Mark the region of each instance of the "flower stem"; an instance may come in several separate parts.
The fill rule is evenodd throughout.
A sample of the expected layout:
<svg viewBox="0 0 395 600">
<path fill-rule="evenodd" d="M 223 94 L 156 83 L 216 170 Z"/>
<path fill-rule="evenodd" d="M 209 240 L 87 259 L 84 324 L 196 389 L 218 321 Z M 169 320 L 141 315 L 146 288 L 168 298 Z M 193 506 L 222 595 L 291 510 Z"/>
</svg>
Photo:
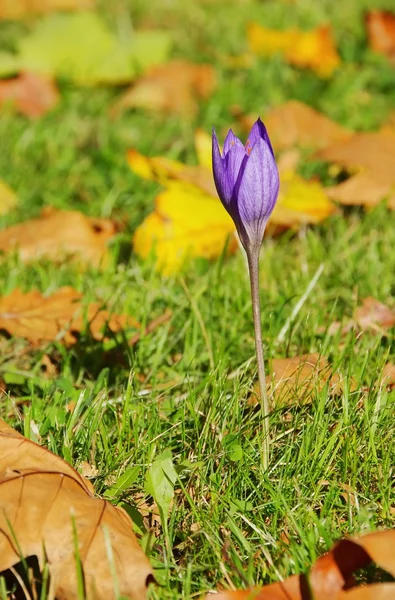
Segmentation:
<svg viewBox="0 0 395 600">
<path fill-rule="evenodd" d="M 260 298 L 259 289 L 259 261 L 260 247 L 255 247 L 246 250 L 249 270 L 252 302 L 254 331 L 257 362 L 258 377 L 259 381 L 261 403 L 262 415 L 262 432 L 263 436 L 262 455 L 263 467 L 267 471 L 269 459 L 269 447 L 270 443 L 269 436 L 269 407 L 267 394 L 265 369 L 262 336 Z"/>
</svg>

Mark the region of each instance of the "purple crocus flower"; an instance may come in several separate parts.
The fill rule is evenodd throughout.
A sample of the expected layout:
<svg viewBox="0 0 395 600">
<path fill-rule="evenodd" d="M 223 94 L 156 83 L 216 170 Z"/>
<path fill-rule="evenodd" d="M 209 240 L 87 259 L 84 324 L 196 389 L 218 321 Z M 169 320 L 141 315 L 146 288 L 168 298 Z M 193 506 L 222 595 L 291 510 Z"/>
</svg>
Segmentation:
<svg viewBox="0 0 395 600">
<path fill-rule="evenodd" d="M 279 176 L 273 151 L 267 131 L 259 117 L 252 128 L 245 146 L 234 134 L 230 129 L 224 142 L 223 155 L 221 155 L 217 137 L 214 128 L 212 140 L 213 176 L 218 194 L 225 208 L 235 223 L 241 242 L 246 250 L 258 250 L 261 246 L 267 222 L 274 208 L 277 199 L 279 188 Z"/>
</svg>

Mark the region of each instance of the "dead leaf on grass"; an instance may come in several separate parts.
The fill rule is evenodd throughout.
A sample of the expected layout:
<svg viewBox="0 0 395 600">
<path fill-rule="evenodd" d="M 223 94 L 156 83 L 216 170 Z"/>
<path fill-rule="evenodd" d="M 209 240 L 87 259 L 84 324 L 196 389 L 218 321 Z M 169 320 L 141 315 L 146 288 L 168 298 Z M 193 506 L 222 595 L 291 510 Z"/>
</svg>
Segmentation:
<svg viewBox="0 0 395 600">
<path fill-rule="evenodd" d="M 330 198 L 347 205 L 361 205 L 367 207 L 372 207 L 378 204 L 382 199 L 387 199 L 387 204 L 390 209 L 395 210 L 395 171 L 394 167 L 395 145 L 395 133 L 394 132 L 356 133 L 351 138 L 340 143 L 336 143 L 317 152 L 316 156 L 321 159 L 344 167 L 349 171 L 351 176 L 345 181 L 326 190 Z"/>
<path fill-rule="evenodd" d="M 4 215 L 14 208 L 19 202 L 18 198 L 15 194 L 7 184 L 0 180 L 0 215 Z"/>
<path fill-rule="evenodd" d="M 147 584 L 152 577 L 152 572 L 148 561 L 138 544 L 132 529 L 132 523 L 126 512 L 104 500 L 94 497 L 92 486 L 67 463 L 47 450 L 21 436 L 5 423 L 0 420 L 0 573 L 12 567 L 24 558 L 37 555 L 41 569 L 48 563 L 54 597 L 63 598 L 78 598 L 77 570 L 75 559 L 75 538 L 73 525 L 76 531 L 86 590 L 86 599 L 91 600 L 107 600 L 121 596 L 134 600 L 145 599 Z M 114 567 L 116 572 L 116 584 L 114 584 Z"/>
<path fill-rule="evenodd" d="M 32 345 L 58 340 L 68 345 L 76 343 L 78 336 L 87 326 L 93 338 L 99 341 L 104 339 L 106 329 L 115 333 L 131 327 L 135 329 L 140 327 L 138 322 L 128 315 L 117 315 L 106 310 L 98 303 L 90 303 L 85 310 L 82 301 L 82 294 L 70 287 L 63 287 L 53 294 L 47 297 L 35 290 L 25 293 L 20 290 L 16 289 L 8 295 L 0 297 L 0 330 L 4 330 L 12 336 L 26 338 Z"/>
<path fill-rule="evenodd" d="M 156 67 L 141 78 L 128 90 L 121 96 L 112 109 L 114 115 L 127 108 L 140 108 L 192 116 L 198 111 L 199 100 L 209 97 L 216 87 L 216 79 L 215 72 L 212 66 L 207 64 L 195 64 L 181 60 L 176 60 L 166 64 Z"/>
<path fill-rule="evenodd" d="M 395 364 L 393 363 L 387 363 L 384 367 L 380 383 L 386 387 L 391 390 L 395 387 Z"/>
<path fill-rule="evenodd" d="M 389 600 L 395 597 L 395 583 L 386 583 L 357 586 L 353 575 L 357 570 L 368 566 L 373 562 L 393 576 L 395 575 L 395 555 L 393 551 L 395 544 L 395 530 L 387 530 L 353 538 L 346 538 L 337 543 L 328 553 L 319 558 L 313 565 L 308 573 L 300 575 L 294 575 L 283 581 L 259 588 L 231 591 L 221 591 L 214 596 L 209 594 L 205 600 L 271 600 L 302 600 L 313 597 L 317 600 Z"/>
<path fill-rule="evenodd" d="M 46 13 L 61 10 L 77 10 L 94 8 L 95 0 L 0 0 L 0 19 L 20 19 L 31 14 Z"/>
<path fill-rule="evenodd" d="M 354 312 L 354 320 L 361 329 L 368 329 L 379 330 L 392 328 L 395 324 L 395 310 L 380 302 L 372 297 L 367 297 L 362 302 L 362 306 L 356 308 Z"/>
<path fill-rule="evenodd" d="M 276 53 L 282 53 L 290 64 L 304 68 L 310 68 L 322 77 L 329 77 L 340 64 L 340 58 L 338 54 L 332 37 L 331 28 L 326 24 L 308 32 L 304 32 L 297 29 L 279 30 L 269 29 L 256 23 L 250 23 L 247 32 L 250 48 L 256 55 L 270 56 Z"/>
<path fill-rule="evenodd" d="M 26 262 L 44 257 L 56 261 L 60 261 L 69 256 L 77 258 L 81 261 L 97 266 L 105 259 L 108 241 L 117 233 L 117 227 L 114 221 L 108 219 L 88 217 L 77 211 L 62 211 L 50 208 L 44 210 L 39 218 L 29 220 L 0 231 L 0 251 L 7 252 L 16 250 L 22 261 Z"/>
<path fill-rule="evenodd" d="M 54 82 L 46 77 L 27 72 L 11 79 L 0 80 L 0 106 L 10 104 L 14 105 L 19 112 L 28 117 L 35 118 L 42 116 L 54 108 L 59 100 L 59 94 Z"/>
<path fill-rule="evenodd" d="M 342 380 L 339 374 L 335 373 L 326 358 L 317 353 L 312 353 L 290 358 L 280 358 L 271 360 L 271 374 L 268 378 L 267 387 L 267 391 L 273 405 L 277 406 L 293 404 L 302 404 L 311 402 L 313 392 L 319 393 L 328 383 L 330 394 L 335 395 L 341 393 L 343 388 L 342 384 Z M 257 384 L 254 388 L 254 394 L 249 398 L 249 403 L 255 403 L 259 394 L 259 388 Z"/>
<path fill-rule="evenodd" d="M 344 128 L 321 113 L 309 106 L 296 100 L 290 100 L 284 104 L 269 110 L 265 115 L 264 121 L 267 128 L 274 148 L 278 151 L 292 148 L 299 146 L 313 148 L 324 148 L 329 145 L 337 142 L 341 144 L 352 136 L 352 132 Z M 244 128 L 249 131 L 257 117 L 244 116 L 239 118 Z"/>
<path fill-rule="evenodd" d="M 389 11 L 371 10 L 366 15 L 366 23 L 369 46 L 372 50 L 386 56 L 395 64 L 395 14 Z"/>
</svg>

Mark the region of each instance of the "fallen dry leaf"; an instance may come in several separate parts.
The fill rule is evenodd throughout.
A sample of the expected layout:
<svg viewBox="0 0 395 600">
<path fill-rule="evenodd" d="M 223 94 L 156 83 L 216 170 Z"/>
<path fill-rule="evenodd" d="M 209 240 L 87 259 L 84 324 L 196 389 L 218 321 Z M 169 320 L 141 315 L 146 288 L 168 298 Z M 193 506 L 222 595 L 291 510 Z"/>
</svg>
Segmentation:
<svg viewBox="0 0 395 600">
<path fill-rule="evenodd" d="M 247 35 L 251 51 L 257 55 L 268 56 L 277 53 L 283 54 L 290 64 L 304 68 L 311 68 L 319 75 L 323 77 L 329 77 L 340 64 L 340 58 L 338 54 L 332 37 L 331 28 L 325 25 L 304 33 L 298 29 L 280 30 L 269 29 L 256 23 L 250 23 L 247 30 Z"/>
<path fill-rule="evenodd" d="M 290 358 L 285 358 L 273 359 L 271 362 L 271 374 L 268 378 L 267 385 L 267 391 L 273 405 L 277 406 L 293 404 L 307 403 L 311 401 L 313 392 L 319 393 L 328 383 L 330 394 L 339 394 L 342 390 L 342 382 L 339 374 L 334 373 L 326 358 L 317 353 L 313 353 Z M 256 403 L 259 396 L 259 388 L 256 384 L 253 395 L 249 399 L 250 404 Z"/>
<path fill-rule="evenodd" d="M 75 554 L 75 534 L 78 541 L 78 549 L 83 572 L 87 600 L 107 600 L 121 596 L 135 600 L 145 599 L 147 585 L 152 578 L 152 572 L 148 561 L 138 544 L 132 529 L 132 523 L 126 512 L 104 500 L 94 497 L 91 485 L 67 463 L 47 450 L 28 440 L 0 420 L 0 573 L 12 567 L 24 558 L 37 556 L 41 568 L 48 564 L 53 595 L 63 600 L 79 598 Z"/>
<path fill-rule="evenodd" d="M 45 114 L 55 107 L 59 99 L 59 94 L 54 82 L 46 77 L 27 72 L 19 75 L 13 79 L 0 80 L 0 106 L 4 104 L 13 104 L 19 112 L 28 117 L 32 118 L 39 117 Z"/>
<path fill-rule="evenodd" d="M 368 37 L 369 47 L 373 50 L 388 57 L 391 61 L 395 63 L 395 14 L 389 11 L 371 10 L 366 15 L 366 24 Z"/>
<path fill-rule="evenodd" d="M 340 321 L 335 321 L 331 323 L 327 330 L 329 335 L 335 335 L 341 328 L 341 333 L 345 334 L 354 329 L 358 329 L 364 331 L 373 331 L 383 335 L 385 334 L 385 329 L 391 329 L 395 324 L 395 310 L 380 302 L 372 297 L 369 297 L 362 300 L 362 305 L 357 307 L 354 311 L 353 317 L 346 322 L 342 328 Z M 322 331 L 326 331 L 323 327 Z"/>
<path fill-rule="evenodd" d="M 139 108 L 188 115 L 194 115 L 198 108 L 198 100 L 208 98 L 216 87 L 216 76 L 213 67 L 207 64 L 195 64 L 181 60 L 176 60 L 154 68 L 140 79 L 118 99 L 112 110 L 113 115 L 127 108 Z"/>
<path fill-rule="evenodd" d="M 20 19 L 31 14 L 53 12 L 59 10 L 71 10 L 88 9 L 93 7 L 95 3 L 95 0 L 0 0 L 0 19 Z"/>
<path fill-rule="evenodd" d="M 357 325 L 363 330 L 368 329 L 379 330 L 392 328 L 395 324 L 395 310 L 380 302 L 371 296 L 362 300 L 362 306 L 357 307 L 354 312 L 354 319 Z"/>
<path fill-rule="evenodd" d="M 84 309 L 82 302 L 83 296 L 71 287 L 63 287 L 53 294 L 46 297 L 36 290 L 24 293 L 17 288 L 7 296 L 0 296 L 0 330 L 4 330 L 10 335 L 27 339 L 31 344 L 35 345 L 41 342 L 61 341 L 67 345 L 75 344 L 79 335 L 87 326 L 93 338 L 100 341 L 104 338 L 106 329 L 115 333 L 128 328 L 139 328 L 139 324 L 131 316 L 114 314 L 105 309 L 98 303 L 91 303 Z"/>
<path fill-rule="evenodd" d="M 272 109 L 265 114 L 264 122 L 269 132 L 272 143 L 276 151 L 293 148 L 297 146 L 303 146 L 311 148 L 323 148 L 336 142 L 342 143 L 353 136 L 352 132 L 344 128 L 309 106 L 296 100 L 291 100 L 286 103 Z M 257 117 L 247 116 L 238 117 L 243 127 L 249 131 Z"/>
<path fill-rule="evenodd" d="M 110 219 L 88 217 L 77 211 L 60 211 L 51 208 L 44 210 L 39 218 L 29 220 L 19 224 L 8 227 L 0 232 L 0 251 L 7 252 L 17 250 L 22 261 L 26 262 L 44 257 L 58 262 L 68 256 L 76 257 L 80 260 L 98 267 L 105 257 L 108 242 L 117 232 L 116 224 Z"/>
<path fill-rule="evenodd" d="M 343 182 L 326 190 L 331 198 L 343 204 L 358 205 L 369 207 L 377 205 L 381 200 L 386 199 L 389 208 L 395 211 L 395 172 L 394 167 L 395 145 L 395 134 L 388 132 L 378 132 L 374 133 L 355 133 L 350 139 L 329 146 L 317 152 L 316 157 L 343 166 L 351 172 L 358 172 Z"/>
<path fill-rule="evenodd" d="M 0 180 L 0 215 L 3 215 L 7 213 L 17 205 L 19 201 L 15 194 L 7 184 Z"/>
<path fill-rule="evenodd" d="M 373 562 L 393 576 L 395 575 L 395 555 L 393 550 L 395 545 L 395 530 L 387 530 L 355 538 L 346 538 L 337 543 L 329 552 L 318 559 L 311 568 L 309 573 L 290 577 L 284 581 L 253 589 L 230 591 L 221 591 L 214 596 L 210 594 L 206 596 L 206 600 L 271 600 L 304 600 L 311 598 L 322 600 L 385 600 L 395 597 L 395 583 L 385 583 L 355 587 L 353 573 Z"/>
<path fill-rule="evenodd" d="M 391 363 L 387 363 L 384 367 L 380 383 L 391 390 L 394 388 L 395 384 L 395 364 Z"/>
</svg>

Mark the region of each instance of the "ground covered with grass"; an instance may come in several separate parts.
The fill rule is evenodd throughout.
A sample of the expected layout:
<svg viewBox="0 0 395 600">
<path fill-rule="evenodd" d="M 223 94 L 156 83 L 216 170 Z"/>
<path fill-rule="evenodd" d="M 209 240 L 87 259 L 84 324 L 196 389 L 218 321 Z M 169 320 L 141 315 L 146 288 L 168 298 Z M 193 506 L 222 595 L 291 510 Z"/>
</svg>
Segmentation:
<svg viewBox="0 0 395 600">
<path fill-rule="evenodd" d="M 192 121 L 131 110 L 110 121 L 108 110 L 118 92 L 106 89 L 83 90 L 61 81 L 62 101 L 55 111 L 34 122 L 6 111 L 0 118 L 0 174 L 22 199 L 19 208 L 0 219 L 1 227 L 38 215 L 42 205 L 77 209 L 93 216 L 114 216 L 126 225 L 105 269 L 83 269 L 68 262 L 58 265 L 42 259 L 26 266 L 15 256 L 0 260 L 1 294 L 19 288 L 49 293 L 69 284 L 89 298 L 109 302 L 117 312 L 131 314 L 144 325 L 170 308 L 173 317 L 130 349 L 122 340 L 99 344 L 86 335 L 70 349 L 57 342 L 34 350 L 13 339 L 1 338 L 0 377 L 7 383 L 7 393 L 0 398 L 0 416 L 31 439 L 39 441 L 77 467 L 87 464 L 93 468 L 93 484 L 98 495 L 115 488 L 110 500 L 123 505 L 135 520 L 162 587 L 151 590 L 154 597 L 189 597 L 220 586 L 236 587 L 269 582 L 304 570 L 340 536 L 393 525 L 395 499 L 393 489 L 394 392 L 379 383 L 384 364 L 394 361 L 393 329 L 383 336 L 327 331 L 334 320 L 346 322 L 362 299 L 371 296 L 389 305 L 394 294 L 395 246 L 394 217 L 383 204 L 366 213 L 358 208 L 342 210 L 320 225 L 265 240 L 261 261 L 262 322 L 268 373 L 272 359 L 317 352 L 326 357 L 343 382 L 341 394 L 330 394 L 329 383 L 316 388 L 306 402 L 274 407 L 270 418 L 271 450 L 269 470 L 261 467 L 261 410 L 248 402 L 256 376 L 249 287 L 243 254 L 210 263 L 200 258 L 188 263 L 178 275 L 165 277 L 155 271 L 153 260 L 141 261 L 127 248 L 132 232 L 150 210 L 159 187 L 132 174 L 124 157 L 131 146 L 148 155 L 162 155 L 196 164 L 193 135 L 196 128 L 224 130 L 234 123 L 230 108 L 237 105 L 246 113 L 264 114 L 266 110 L 295 97 L 355 131 L 377 129 L 395 107 L 393 68 L 366 48 L 362 15 L 370 3 L 345 0 L 335 8 L 332 2 L 190 2 L 125 2 L 103 3 L 103 11 L 112 27 L 158 25 L 174 32 L 174 56 L 215 64 L 220 82 L 217 90 L 202 106 Z M 290 66 L 279 55 L 258 62 L 248 70 L 231 70 L 222 57 L 243 53 L 246 25 L 251 18 L 270 27 L 311 27 L 325 21 L 332 22 L 343 64 L 328 81 Z M 179 478 L 167 528 L 156 519 L 152 499 L 143 491 L 146 474 L 156 455 L 170 448 Z M 277 337 L 321 264 L 323 272 L 281 342 Z M 3 47 L 10 47 L 29 25 L 11 22 L 1 27 Z M 137 465 L 136 476 L 116 490 L 118 479 Z M 54 367 L 51 377 L 43 369 L 43 356 L 50 356 Z"/>
</svg>

